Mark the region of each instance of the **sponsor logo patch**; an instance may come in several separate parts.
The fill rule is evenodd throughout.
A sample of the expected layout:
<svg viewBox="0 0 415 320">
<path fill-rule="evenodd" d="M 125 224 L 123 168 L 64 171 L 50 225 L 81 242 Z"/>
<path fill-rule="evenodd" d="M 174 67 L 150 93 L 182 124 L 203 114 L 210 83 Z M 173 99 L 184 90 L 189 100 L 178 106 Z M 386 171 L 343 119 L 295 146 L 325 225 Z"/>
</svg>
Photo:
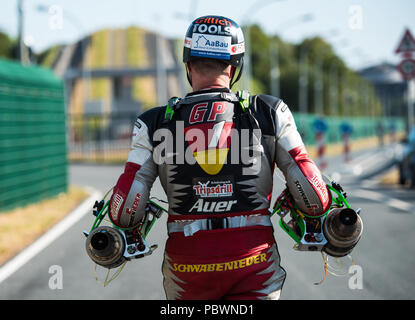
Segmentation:
<svg viewBox="0 0 415 320">
<path fill-rule="evenodd" d="M 214 24 L 219 25 L 232 26 L 232 22 L 225 18 L 222 18 L 222 19 L 215 17 L 203 17 L 205 18 L 200 18 L 195 21 L 195 24 Z"/>
<path fill-rule="evenodd" d="M 245 47 L 244 43 L 238 43 L 240 44 L 235 44 L 231 46 L 231 50 L 232 54 L 239 54 L 244 52 L 245 51 Z"/>
<path fill-rule="evenodd" d="M 186 37 L 184 41 L 184 46 L 188 48 L 192 47 L 191 46 L 191 40 L 193 39 Z"/>
<path fill-rule="evenodd" d="M 231 37 L 227 36 L 221 36 L 206 34 L 194 33 L 192 37 L 191 52 L 190 54 L 193 56 L 208 57 L 212 57 L 226 59 L 230 59 L 231 49 Z"/>
<path fill-rule="evenodd" d="M 221 20 L 216 19 L 217 22 L 220 22 L 215 24 L 215 22 L 211 21 L 204 21 L 200 19 L 195 23 L 193 27 L 193 33 L 202 33 L 207 34 L 205 33 L 221 35 L 226 35 L 230 36 L 231 34 L 231 22 L 225 19 Z"/>
<path fill-rule="evenodd" d="M 205 201 L 202 197 L 201 199 L 197 200 L 190 210 L 188 211 L 192 212 L 195 211 L 199 213 L 220 212 L 227 212 L 231 210 L 232 207 L 236 202 L 237 204 L 237 200 L 225 201 Z"/>
<path fill-rule="evenodd" d="M 220 181 L 208 181 L 201 182 L 203 181 L 197 181 L 193 186 L 193 190 L 196 196 L 203 198 L 212 198 L 225 197 L 229 197 L 233 195 L 233 184 L 230 180 Z"/>
<path fill-rule="evenodd" d="M 295 184 L 306 206 L 309 210 L 310 213 L 315 213 L 316 209 L 318 209 L 318 205 L 314 204 L 311 204 L 304 191 L 299 181 L 295 181 Z"/>
<path fill-rule="evenodd" d="M 124 200 L 122 196 L 117 193 L 116 193 L 113 198 L 112 200 L 111 207 L 111 216 L 114 221 L 117 221 L 118 219 L 118 214 Z"/>
<path fill-rule="evenodd" d="M 328 196 L 326 190 L 326 186 L 324 183 L 318 176 L 314 175 L 310 180 L 310 181 L 314 187 L 315 187 L 319 194 L 322 202 L 323 204 L 327 202 L 328 200 Z"/>
<path fill-rule="evenodd" d="M 126 213 L 129 215 L 131 215 L 129 221 L 129 226 L 132 226 L 137 209 L 141 198 L 141 194 L 139 193 L 137 193 L 133 202 L 131 209 L 129 208 L 126 209 Z"/>
<path fill-rule="evenodd" d="M 232 128 L 235 125 L 231 122 L 222 121 L 217 123 L 212 122 L 197 124 L 184 128 L 185 139 L 189 144 L 189 146 L 196 161 L 204 171 L 210 175 L 215 175 L 219 173 L 226 161 L 230 147 L 231 137 L 233 132 Z M 204 113 L 196 116 L 190 119 L 191 120 L 197 119 L 198 121 L 203 118 Z M 201 110 L 198 111 L 205 111 L 205 109 Z"/>
<path fill-rule="evenodd" d="M 261 263 L 267 262 L 266 253 L 262 253 L 257 255 L 256 255 L 237 260 L 226 262 L 221 263 L 205 264 L 181 264 L 173 263 L 173 271 L 178 272 L 198 272 L 196 273 L 205 272 L 217 272 L 230 271 L 244 268 Z"/>
</svg>

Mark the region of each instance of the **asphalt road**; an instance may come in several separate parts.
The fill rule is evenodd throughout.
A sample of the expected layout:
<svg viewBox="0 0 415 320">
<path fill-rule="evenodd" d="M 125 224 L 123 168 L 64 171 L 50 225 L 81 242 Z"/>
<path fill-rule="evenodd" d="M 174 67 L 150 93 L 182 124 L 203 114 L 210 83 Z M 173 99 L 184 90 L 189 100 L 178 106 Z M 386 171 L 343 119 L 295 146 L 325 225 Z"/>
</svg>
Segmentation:
<svg viewBox="0 0 415 320">
<path fill-rule="evenodd" d="M 361 216 L 364 222 L 364 235 L 352 254 L 355 265 L 359 267 L 349 274 L 350 259 L 343 258 L 345 276 L 338 277 L 330 274 L 322 285 L 313 285 L 323 278 L 323 262 L 320 254 L 311 252 L 299 252 L 292 249 L 294 242 L 278 227 L 276 216 L 274 220 L 275 233 L 281 258 L 281 264 L 287 272 L 287 276 L 280 299 L 415 299 L 415 274 L 412 269 L 415 264 L 414 227 L 415 190 L 405 190 L 395 187 L 380 186 L 377 182 L 376 172 L 390 162 L 393 148 L 367 150 L 354 154 L 352 162 L 346 165 L 341 157 L 330 158 L 326 173 L 340 182 L 348 194 L 348 200 L 352 207 L 361 209 Z M 157 243 L 159 247 L 153 255 L 128 263 L 117 279 L 105 287 L 94 279 L 94 265 L 85 252 L 85 238 L 81 231 L 89 229 L 93 219 L 92 214 L 87 214 L 61 236 L 3 281 L 0 285 L 0 299 L 67 299 L 71 300 L 98 299 L 125 299 L 154 300 L 165 299 L 162 284 L 161 266 L 164 243 L 167 237 L 166 220 L 165 215 L 158 221 L 148 237 L 149 244 Z M 116 181 L 122 170 L 122 166 L 103 166 L 78 164 L 70 166 L 70 184 L 92 187 L 104 194 Z M 165 199 L 164 192 L 157 180 L 152 190 L 152 195 Z M 60 287 L 53 286 L 56 266 L 61 270 L 62 280 Z M 278 195 L 284 185 L 280 177 L 276 174 L 274 195 Z M 98 269 L 98 277 L 102 281 L 106 274 L 103 269 Z M 335 261 L 331 260 L 331 265 L 336 266 Z"/>
</svg>

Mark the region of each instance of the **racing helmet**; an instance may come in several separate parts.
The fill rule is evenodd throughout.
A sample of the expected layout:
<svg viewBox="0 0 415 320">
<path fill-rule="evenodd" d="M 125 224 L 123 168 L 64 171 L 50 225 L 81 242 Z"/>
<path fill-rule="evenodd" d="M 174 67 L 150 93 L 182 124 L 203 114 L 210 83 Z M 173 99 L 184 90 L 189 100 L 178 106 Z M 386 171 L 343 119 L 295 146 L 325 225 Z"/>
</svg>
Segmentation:
<svg viewBox="0 0 415 320">
<path fill-rule="evenodd" d="M 242 72 L 243 64 L 243 58 L 245 50 L 245 44 L 242 30 L 236 22 L 228 18 L 221 16 L 208 15 L 196 19 L 192 22 L 187 31 L 184 39 L 183 62 L 186 63 L 190 61 L 205 58 L 215 59 L 231 65 L 234 67 L 241 67 L 237 79 L 232 84 L 239 80 Z M 233 78 L 236 72 L 233 72 Z"/>
</svg>

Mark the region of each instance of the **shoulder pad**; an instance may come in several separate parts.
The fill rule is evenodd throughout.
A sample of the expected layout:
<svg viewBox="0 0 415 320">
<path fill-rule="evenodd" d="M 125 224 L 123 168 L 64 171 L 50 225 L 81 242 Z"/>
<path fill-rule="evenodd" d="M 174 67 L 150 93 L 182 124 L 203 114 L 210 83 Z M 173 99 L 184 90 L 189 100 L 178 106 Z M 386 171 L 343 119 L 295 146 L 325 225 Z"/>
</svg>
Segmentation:
<svg viewBox="0 0 415 320">
<path fill-rule="evenodd" d="M 283 103 L 282 99 L 279 98 L 274 96 L 262 94 L 257 96 L 258 97 L 257 99 L 261 100 L 263 103 L 272 109 L 277 110 Z"/>
<path fill-rule="evenodd" d="M 159 127 L 163 120 L 165 113 L 165 106 L 158 106 L 160 107 L 155 107 L 147 110 L 138 116 L 138 120 L 139 119 L 145 123 L 149 130 L 150 135 Z"/>
</svg>

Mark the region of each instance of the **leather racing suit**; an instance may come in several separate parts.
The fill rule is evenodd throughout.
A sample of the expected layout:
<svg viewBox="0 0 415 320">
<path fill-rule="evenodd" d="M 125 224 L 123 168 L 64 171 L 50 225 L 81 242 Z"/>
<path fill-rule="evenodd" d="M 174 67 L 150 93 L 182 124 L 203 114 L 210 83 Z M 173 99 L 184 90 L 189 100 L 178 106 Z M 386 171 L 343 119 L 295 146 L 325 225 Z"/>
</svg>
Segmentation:
<svg viewBox="0 0 415 320">
<path fill-rule="evenodd" d="M 168 299 L 278 299 L 284 282 L 286 273 L 280 265 L 280 259 L 269 215 L 274 166 L 278 166 L 286 178 L 288 188 L 298 206 L 308 215 L 319 215 L 328 210 L 331 202 L 331 197 L 314 162 L 309 158 L 289 108 L 282 100 L 268 95 L 258 95 L 249 97 L 249 108 L 244 108 L 234 93 L 225 87 L 190 93 L 178 103 L 174 113 L 168 113 L 166 106 L 154 108 L 145 112 L 138 117 L 133 131 L 132 146 L 125 168 L 114 189 L 110 204 L 110 217 L 113 222 L 121 226 L 130 226 L 146 203 L 153 183 L 158 175 L 167 196 L 169 205 L 168 232 L 163 264 L 164 288 Z"/>
</svg>

